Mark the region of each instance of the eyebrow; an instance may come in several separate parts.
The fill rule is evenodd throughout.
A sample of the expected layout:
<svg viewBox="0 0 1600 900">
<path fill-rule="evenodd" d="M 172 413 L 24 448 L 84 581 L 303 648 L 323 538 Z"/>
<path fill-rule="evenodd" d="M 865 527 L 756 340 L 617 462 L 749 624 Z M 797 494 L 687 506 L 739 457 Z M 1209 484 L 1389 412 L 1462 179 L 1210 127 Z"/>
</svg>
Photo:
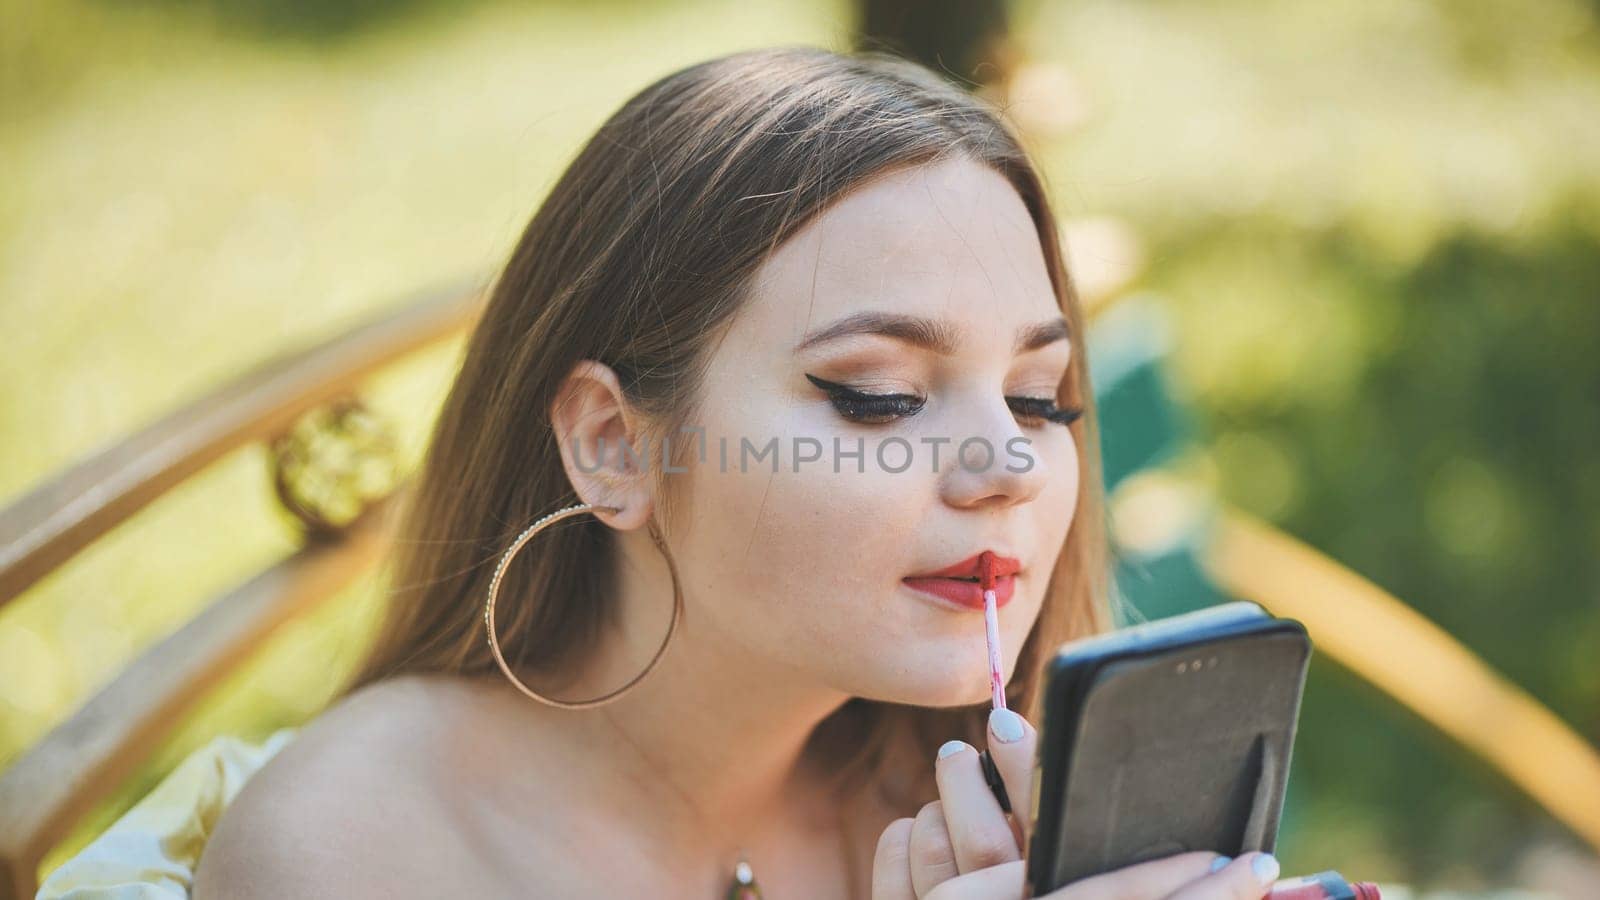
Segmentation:
<svg viewBox="0 0 1600 900">
<path fill-rule="evenodd" d="M 845 336 L 871 334 L 884 336 L 947 356 L 955 354 L 962 330 L 943 320 L 904 314 L 867 311 L 842 318 L 805 336 L 794 348 L 795 353 Z M 1013 349 L 1014 355 L 1030 351 L 1070 337 L 1070 326 L 1065 318 L 1059 317 L 1023 327 L 1017 333 Z"/>
</svg>

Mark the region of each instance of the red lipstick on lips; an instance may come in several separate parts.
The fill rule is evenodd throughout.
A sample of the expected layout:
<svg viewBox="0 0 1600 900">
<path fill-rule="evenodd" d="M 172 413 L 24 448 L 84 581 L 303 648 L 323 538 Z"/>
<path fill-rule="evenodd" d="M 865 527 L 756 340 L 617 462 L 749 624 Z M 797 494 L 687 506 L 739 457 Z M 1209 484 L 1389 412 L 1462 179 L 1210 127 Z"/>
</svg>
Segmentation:
<svg viewBox="0 0 1600 900">
<path fill-rule="evenodd" d="M 985 609 L 981 578 L 982 559 L 986 553 L 992 557 L 996 606 L 1003 606 L 1010 600 L 1015 588 L 1015 575 L 1021 568 L 1020 560 L 1012 557 L 1002 556 L 986 550 L 953 565 L 934 571 L 904 578 L 902 582 L 916 589 L 978 611 Z"/>
</svg>

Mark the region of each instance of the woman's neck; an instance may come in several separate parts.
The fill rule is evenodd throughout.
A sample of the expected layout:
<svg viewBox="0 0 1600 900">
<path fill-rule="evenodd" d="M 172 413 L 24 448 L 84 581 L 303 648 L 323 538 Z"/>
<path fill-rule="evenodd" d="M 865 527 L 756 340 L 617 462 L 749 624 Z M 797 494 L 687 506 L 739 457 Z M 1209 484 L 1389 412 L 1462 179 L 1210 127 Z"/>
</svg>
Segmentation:
<svg viewBox="0 0 1600 900">
<path fill-rule="evenodd" d="M 790 822 L 832 815 L 835 803 L 816 794 L 831 773 L 819 771 L 810 751 L 811 732 L 850 698 L 807 674 L 741 651 L 744 643 L 716 632 L 708 617 L 686 615 L 657 666 L 629 691 L 600 707 L 578 710 L 552 708 L 517 694 L 508 683 L 502 685 L 510 727 L 521 727 L 526 740 L 547 741 L 557 735 L 583 767 L 604 781 L 619 814 L 635 814 L 646 804 L 661 842 L 699 853 L 758 840 L 764 824 L 782 819 Z M 668 628 L 672 605 L 670 584 L 631 582 L 624 576 L 618 627 L 557 685 L 550 679 L 528 678 L 533 689 L 562 700 L 588 699 L 612 691 L 638 674 L 654 654 Z"/>
<path fill-rule="evenodd" d="M 729 642 L 701 641 L 694 628 L 681 628 L 656 669 L 632 690 L 607 705 L 587 711 L 549 710 L 552 714 L 577 713 L 566 722 L 598 762 L 657 801 L 666 814 L 669 832 L 689 840 L 744 840 L 783 809 L 796 810 L 810 800 L 827 774 L 818 770 L 809 739 L 816 727 L 850 698 L 807 682 L 802 673 L 782 671 L 760 660 L 738 658 Z M 569 696 L 593 696 L 627 680 L 613 675 L 614 680 L 589 679 L 589 689 Z M 648 660 L 648 652 L 624 654 L 634 660 Z"/>
</svg>

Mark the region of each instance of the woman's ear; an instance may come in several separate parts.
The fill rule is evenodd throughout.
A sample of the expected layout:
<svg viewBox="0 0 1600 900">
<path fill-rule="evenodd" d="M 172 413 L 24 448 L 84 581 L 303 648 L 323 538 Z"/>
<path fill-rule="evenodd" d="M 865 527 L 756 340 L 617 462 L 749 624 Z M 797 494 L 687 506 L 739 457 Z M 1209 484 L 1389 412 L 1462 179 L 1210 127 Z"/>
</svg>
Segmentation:
<svg viewBox="0 0 1600 900">
<path fill-rule="evenodd" d="M 638 416 L 628 403 L 613 368 L 597 361 L 587 359 L 579 361 L 560 385 L 549 412 L 567 477 L 583 502 L 618 507 L 620 513 L 597 511 L 593 514 L 618 530 L 635 530 L 648 522 L 654 508 L 650 465 L 656 449 L 649 446 Z"/>
</svg>

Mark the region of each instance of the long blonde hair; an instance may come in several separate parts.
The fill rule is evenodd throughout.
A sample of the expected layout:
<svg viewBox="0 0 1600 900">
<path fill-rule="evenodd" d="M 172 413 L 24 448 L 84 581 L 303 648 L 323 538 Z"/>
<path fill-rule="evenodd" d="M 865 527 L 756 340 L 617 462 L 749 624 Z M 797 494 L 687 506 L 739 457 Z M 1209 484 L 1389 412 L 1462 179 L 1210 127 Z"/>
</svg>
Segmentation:
<svg viewBox="0 0 1600 900">
<path fill-rule="evenodd" d="M 434 429 L 421 471 L 407 493 L 391 567 L 388 603 L 374 643 L 345 692 L 403 673 L 497 674 L 480 615 L 488 581 L 502 550 L 529 521 L 577 501 L 565 474 L 548 414 L 556 388 L 578 360 L 597 359 L 616 370 L 627 397 L 663 437 L 690 421 L 714 334 L 740 310 L 760 264 L 777 246 L 847 192 L 887 172 L 961 155 L 997 170 L 1014 186 L 1032 217 L 1057 301 L 1071 328 L 1072 357 L 1056 401 L 1087 409 L 1073 427 L 1081 461 L 1077 508 L 1035 626 L 1024 644 L 1007 689 L 1008 705 L 1037 722 L 1042 668 L 1060 642 L 1109 629 L 1107 542 L 1097 420 L 1087 364 L 1084 318 L 1041 179 L 1015 135 L 986 103 L 920 65 L 876 51 L 845 54 L 795 45 L 738 52 L 684 68 L 658 80 L 624 103 L 585 145 L 539 207 L 495 282 Z M 611 529 L 589 516 L 540 534 L 505 572 L 497 617 L 502 650 L 518 671 L 550 674 L 582 662 L 615 612 Z M 854 698 L 821 724 L 812 739 L 825 745 L 843 790 L 891 774 L 910 798 L 927 796 L 933 747 L 956 736 L 982 747 L 988 705 L 933 710 Z M 674 521 L 673 497 L 658 490 L 660 520 Z M 897 747 L 919 754 L 914 764 L 898 761 Z"/>
</svg>

